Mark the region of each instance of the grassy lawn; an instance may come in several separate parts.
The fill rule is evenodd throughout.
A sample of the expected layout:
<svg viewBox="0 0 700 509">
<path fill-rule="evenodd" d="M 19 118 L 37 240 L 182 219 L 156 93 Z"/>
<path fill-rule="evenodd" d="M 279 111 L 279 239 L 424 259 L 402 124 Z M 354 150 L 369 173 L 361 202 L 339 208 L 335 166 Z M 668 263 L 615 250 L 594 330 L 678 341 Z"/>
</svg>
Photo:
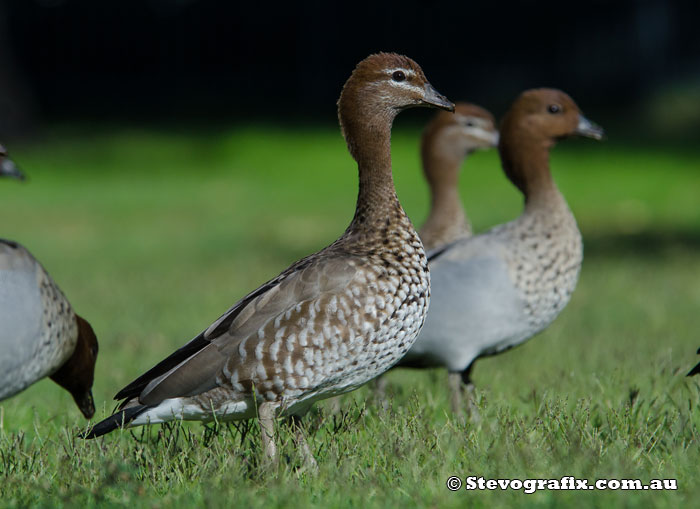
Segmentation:
<svg viewBox="0 0 700 509">
<path fill-rule="evenodd" d="M 383 406 L 368 386 L 342 398 L 342 414 L 333 414 L 327 401 L 303 419 L 321 471 L 315 479 L 302 472 L 288 430 L 281 425 L 283 459 L 279 471 L 258 469 L 258 424 L 209 426 L 177 424 L 117 433 L 86 443 L 74 436 L 85 423 L 68 394 L 46 379 L 0 405 L 0 496 L 2 507 L 121 505 L 152 507 L 228 506 L 247 507 L 305 506 L 362 507 L 374 506 L 489 507 L 574 505 L 668 507 L 690 506 L 700 495 L 696 479 L 700 456 L 700 379 L 685 379 L 700 341 L 700 149 L 628 146 L 584 141 L 563 142 L 551 156 L 555 177 L 580 222 L 586 251 L 580 282 L 569 306 L 549 329 L 517 350 L 479 362 L 474 373 L 482 421 L 467 425 L 449 415 L 445 371 L 397 371 L 389 374 L 391 401 Z M 39 142 L 9 146 L 14 158 L 30 176 L 29 183 L 0 182 L 1 236 L 22 242 L 45 265 L 78 310 L 94 327 L 101 343 L 94 392 L 99 419 L 113 410 L 113 393 L 210 324 L 235 301 L 297 259 L 333 241 L 351 220 L 356 192 L 356 169 L 336 128 L 286 129 L 262 126 L 196 134 L 159 130 L 53 130 Z M 448 491 L 444 484 L 450 475 L 495 478 L 607 478 L 678 478 L 677 492 L 498 491 Z M 475 154 L 464 169 L 462 195 L 477 231 L 517 216 L 522 200 L 502 175 L 495 151 Z M 401 201 L 417 225 L 425 218 L 428 202 L 418 163 L 418 130 L 397 127 L 393 142 L 395 180 Z"/>
</svg>

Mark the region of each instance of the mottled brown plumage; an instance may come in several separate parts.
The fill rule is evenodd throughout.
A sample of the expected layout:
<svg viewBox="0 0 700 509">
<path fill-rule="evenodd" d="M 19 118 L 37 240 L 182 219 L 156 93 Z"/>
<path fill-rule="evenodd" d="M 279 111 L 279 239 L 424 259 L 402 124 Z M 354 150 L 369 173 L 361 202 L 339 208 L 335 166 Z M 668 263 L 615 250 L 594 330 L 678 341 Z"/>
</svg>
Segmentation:
<svg viewBox="0 0 700 509">
<path fill-rule="evenodd" d="M 195 339 L 118 393 L 117 398 L 126 398 L 121 411 L 96 426 L 89 437 L 101 435 L 124 423 L 136 425 L 179 418 L 200 420 L 249 418 L 258 411 L 264 430 L 272 430 L 268 420 L 279 414 L 300 414 L 316 400 L 351 391 L 390 367 L 410 348 L 424 320 L 429 298 L 428 268 L 421 241 L 399 203 L 391 178 L 390 133 L 393 118 L 403 108 L 425 104 L 449 109 L 454 106 L 434 91 L 415 62 L 395 54 L 378 54 L 361 61 L 343 88 L 338 104 L 339 120 L 349 149 L 359 168 L 359 192 L 355 215 L 349 227 L 337 241 L 321 251 L 303 259 L 244 298 Z M 274 442 L 263 433 L 269 455 L 273 455 Z"/>
</svg>

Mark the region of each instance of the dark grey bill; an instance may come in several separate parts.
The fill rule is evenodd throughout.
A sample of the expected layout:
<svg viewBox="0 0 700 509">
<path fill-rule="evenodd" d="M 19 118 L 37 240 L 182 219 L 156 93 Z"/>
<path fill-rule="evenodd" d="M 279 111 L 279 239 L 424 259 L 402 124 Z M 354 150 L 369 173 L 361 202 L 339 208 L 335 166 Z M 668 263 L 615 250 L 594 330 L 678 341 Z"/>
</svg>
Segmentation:
<svg viewBox="0 0 700 509">
<path fill-rule="evenodd" d="M 20 180 L 24 180 L 25 176 L 19 169 L 12 160 L 5 158 L 0 159 L 0 175 L 19 179 Z"/>
<path fill-rule="evenodd" d="M 577 127 L 575 133 L 581 136 L 592 138 L 596 140 L 601 140 L 605 137 L 605 133 L 603 128 L 592 122 L 586 118 L 582 115 L 579 115 L 579 122 Z"/>
<path fill-rule="evenodd" d="M 423 102 L 430 105 L 434 106 L 438 108 L 453 112 L 455 111 L 455 105 L 444 96 L 439 93 L 434 89 L 430 83 L 425 83 L 424 88 L 424 92 Z"/>
</svg>

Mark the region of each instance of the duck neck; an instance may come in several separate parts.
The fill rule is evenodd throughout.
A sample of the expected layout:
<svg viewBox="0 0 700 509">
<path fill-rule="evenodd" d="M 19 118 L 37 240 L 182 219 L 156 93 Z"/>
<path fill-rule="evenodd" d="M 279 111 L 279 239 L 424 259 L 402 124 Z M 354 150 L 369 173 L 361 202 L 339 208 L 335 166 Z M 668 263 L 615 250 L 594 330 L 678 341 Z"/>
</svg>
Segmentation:
<svg viewBox="0 0 700 509">
<path fill-rule="evenodd" d="M 362 122 L 341 118 L 343 129 L 350 152 L 358 164 L 359 178 L 359 190 L 355 214 L 349 229 L 353 231 L 372 230 L 396 217 L 405 215 L 396 194 L 392 174 L 390 144 L 392 115 L 389 119 L 378 115 L 368 118 Z"/>
<path fill-rule="evenodd" d="M 513 142 L 505 141 L 499 148 L 504 170 L 509 179 L 523 194 L 525 198 L 525 211 L 528 212 L 559 205 L 563 200 L 551 175 L 549 159 L 550 151 L 554 144 L 552 140 L 531 140 L 520 137 Z"/>
<path fill-rule="evenodd" d="M 460 199 L 458 184 L 460 167 L 462 159 L 442 156 L 434 154 L 426 154 L 423 161 L 425 173 L 430 186 L 431 198 L 431 208 L 427 219 L 421 230 L 421 236 L 428 247 L 435 247 L 434 244 L 442 242 L 449 242 L 457 238 L 471 233 L 471 228 Z"/>
</svg>

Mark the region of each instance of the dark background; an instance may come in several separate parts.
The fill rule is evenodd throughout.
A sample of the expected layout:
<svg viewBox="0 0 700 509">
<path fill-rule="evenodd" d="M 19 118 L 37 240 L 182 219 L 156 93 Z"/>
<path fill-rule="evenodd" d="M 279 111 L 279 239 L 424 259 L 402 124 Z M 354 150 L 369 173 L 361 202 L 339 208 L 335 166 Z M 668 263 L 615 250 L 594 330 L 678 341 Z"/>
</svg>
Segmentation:
<svg viewBox="0 0 700 509">
<path fill-rule="evenodd" d="M 276 121 L 280 122 L 335 121 L 335 102 L 343 83 L 356 63 L 367 55 L 380 50 L 403 52 L 419 62 L 436 88 L 454 100 L 465 99 L 478 102 L 500 115 L 520 90 L 536 86 L 553 86 L 569 91 L 588 115 L 602 122 L 635 127 L 636 131 L 696 137 L 700 123 L 700 2 L 663 0 L 562 2 L 549 1 L 495 2 L 291 2 L 281 3 L 198 0 L 89 1 L 79 0 L 7 0 L 0 2 L 0 135 L 9 136 L 30 132 L 48 122 L 84 120 L 169 123 Z"/>
</svg>

